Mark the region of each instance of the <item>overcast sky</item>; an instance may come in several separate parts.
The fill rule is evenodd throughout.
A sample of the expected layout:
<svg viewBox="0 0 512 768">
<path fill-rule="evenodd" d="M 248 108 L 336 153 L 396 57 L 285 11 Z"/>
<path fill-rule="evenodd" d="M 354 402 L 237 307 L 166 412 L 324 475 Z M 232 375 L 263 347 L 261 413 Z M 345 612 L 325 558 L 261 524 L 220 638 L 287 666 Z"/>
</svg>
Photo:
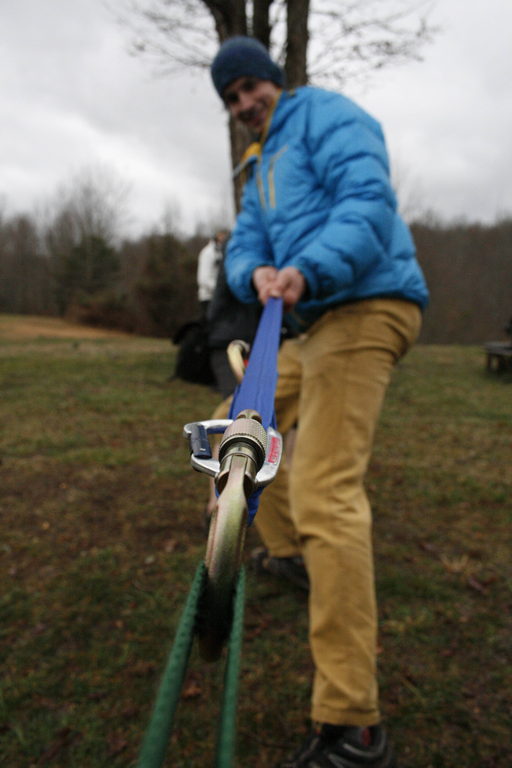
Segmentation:
<svg viewBox="0 0 512 768">
<path fill-rule="evenodd" d="M 226 117 L 207 75 L 157 79 L 147 60 L 128 56 L 128 32 L 117 24 L 102 0 L 0 0 L 0 126 L 0 206 L 8 214 L 35 211 L 83 169 L 104 168 L 129 186 L 127 201 L 131 233 L 146 231 L 161 220 L 167 207 L 179 214 L 183 226 L 190 230 L 197 221 L 211 221 L 231 213 Z M 425 61 L 384 71 L 362 90 L 345 91 L 380 120 L 385 130 L 400 194 L 406 212 L 432 210 L 445 219 L 459 218 L 487 222 L 512 212 L 512 0 L 438 0 L 432 19 L 443 28 L 433 44 L 424 49 Z"/>
</svg>

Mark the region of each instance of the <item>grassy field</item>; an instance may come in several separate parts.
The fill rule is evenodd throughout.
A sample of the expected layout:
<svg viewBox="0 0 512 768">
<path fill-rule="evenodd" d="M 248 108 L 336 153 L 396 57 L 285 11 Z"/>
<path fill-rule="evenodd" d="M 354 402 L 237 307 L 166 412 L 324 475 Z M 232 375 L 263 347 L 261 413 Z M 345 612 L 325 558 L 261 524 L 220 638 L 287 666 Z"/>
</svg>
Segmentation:
<svg viewBox="0 0 512 768">
<path fill-rule="evenodd" d="M 0 319 L 1 506 L 0 510 L 1 628 L 0 764 L 9 768 L 128 768 L 134 765 L 179 615 L 206 541 L 202 518 L 207 480 L 191 470 L 181 431 L 185 422 L 209 416 L 218 398 L 207 388 L 169 380 L 174 354 L 169 341 L 45 330 L 16 335 L 14 317 Z M 382 709 L 404 768 L 507 768 L 510 764 L 511 658 L 512 374 L 488 374 L 481 349 L 466 347 L 416 347 L 396 371 L 380 425 L 367 483 L 373 506 L 380 621 L 379 651 Z M 307 641 L 306 602 L 302 594 L 249 573 L 238 720 L 238 768 L 269 768 L 279 761 L 306 734 L 311 670 Z M 202 663 L 194 649 L 166 765 L 176 768 L 205 768 L 211 765 L 223 665 Z M 258 542 L 251 529 L 246 551 Z"/>
</svg>

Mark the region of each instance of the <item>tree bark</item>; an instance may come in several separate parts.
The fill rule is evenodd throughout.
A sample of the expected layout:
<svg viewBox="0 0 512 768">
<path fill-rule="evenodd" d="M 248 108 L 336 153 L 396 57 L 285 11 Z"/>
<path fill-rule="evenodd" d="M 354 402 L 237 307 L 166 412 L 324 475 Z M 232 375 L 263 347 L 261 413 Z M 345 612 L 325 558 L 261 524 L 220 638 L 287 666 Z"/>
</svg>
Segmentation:
<svg viewBox="0 0 512 768">
<path fill-rule="evenodd" d="M 221 43 L 228 38 L 235 35 L 247 35 L 247 25 L 246 0 L 202 0 L 202 1 L 213 17 L 218 38 Z"/>
<path fill-rule="evenodd" d="M 308 83 L 307 66 L 307 51 L 309 35 L 308 30 L 309 0 L 287 0 L 287 41 L 285 71 L 287 88 L 293 88 Z"/>
<path fill-rule="evenodd" d="M 271 29 L 269 17 L 270 6 L 272 5 L 273 0 L 254 0 L 253 19 L 253 36 L 264 44 L 268 50 L 270 46 L 270 39 Z"/>
<path fill-rule="evenodd" d="M 232 168 L 236 169 L 245 151 L 253 139 L 248 129 L 242 124 L 230 117 L 229 124 L 230 142 L 231 152 Z M 235 210 L 237 214 L 240 210 L 240 206 L 243 187 L 243 175 L 238 174 L 233 179 L 233 191 Z"/>
</svg>

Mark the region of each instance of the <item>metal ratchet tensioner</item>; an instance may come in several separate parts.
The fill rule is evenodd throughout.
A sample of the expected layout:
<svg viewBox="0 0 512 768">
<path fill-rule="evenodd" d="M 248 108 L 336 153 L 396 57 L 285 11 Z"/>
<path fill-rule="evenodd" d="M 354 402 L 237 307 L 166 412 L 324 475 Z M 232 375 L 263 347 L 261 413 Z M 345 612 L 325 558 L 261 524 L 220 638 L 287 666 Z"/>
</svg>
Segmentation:
<svg viewBox="0 0 512 768">
<path fill-rule="evenodd" d="M 262 426 L 260 415 L 255 411 L 247 409 L 240 412 L 236 419 L 214 420 L 196 422 L 185 425 L 183 434 L 189 439 L 192 467 L 213 477 L 219 495 L 210 522 L 205 561 L 207 576 L 202 605 L 202 620 L 198 626 L 200 652 L 204 659 L 211 661 L 218 659 L 230 630 L 233 598 L 237 575 L 240 567 L 247 523 L 248 500 L 253 492 L 271 482 L 277 473 L 282 453 L 282 439 L 280 434 L 271 427 L 267 430 Z M 222 434 L 222 439 L 219 448 L 219 460 L 213 458 L 209 438 L 210 434 Z"/>
<path fill-rule="evenodd" d="M 255 465 L 248 470 L 252 478 L 250 493 L 269 484 L 276 475 L 282 455 L 282 438 L 279 432 L 272 427 L 265 430 L 256 411 L 245 410 L 234 419 L 205 420 L 186 424 L 184 428 L 184 436 L 188 439 L 191 453 L 191 464 L 194 469 L 207 474 L 215 478 L 217 488 L 220 493 L 225 482 L 225 473 L 230 470 L 226 465 L 230 463 L 228 459 L 236 453 L 244 455 Z M 219 460 L 213 457 L 209 437 L 216 434 L 223 434 L 219 450 Z"/>
</svg>

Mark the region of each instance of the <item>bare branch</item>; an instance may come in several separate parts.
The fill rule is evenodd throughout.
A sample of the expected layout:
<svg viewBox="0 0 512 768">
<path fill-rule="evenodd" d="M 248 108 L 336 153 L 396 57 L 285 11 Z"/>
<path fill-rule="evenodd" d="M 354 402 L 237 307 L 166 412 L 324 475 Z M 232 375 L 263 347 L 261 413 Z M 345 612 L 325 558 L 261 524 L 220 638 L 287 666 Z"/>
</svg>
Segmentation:
<svg viewBox="0 0 512 768">
<path fill-rule="evenodd" d="M 421 0 L 412 3 L 408 0 L 397 0 L 384 4 L 378 0 L 360 0 L 356 2 L 337 3 L 317 0 L 312 11 L 311 20 L 311 41 L 309 63 L 310 80 L 319 84 L 340 87 L 349 81 L 366 79 L 372 72 L 390 65 L 397 65 L 420 59 L 423 47 L 431 41 L 439 29 L 429 23 L 428 18 L 433 6 L 431 2 Z"/>
<path fill-rule="evenodd" d="M 306 53 L 309 78 L 312 83 L 339 87 L 349 80 L 367 78 L 371 72 L 387 66 L 420 59 L 422 50 L 439 30 L 428 21 L 433 7 L 433 0 L 311 0 L 309 11 L 305 2 L 278 0 L 146 0 L 128 0 L 119 20 L 130 29 L 132 54 L 150 56 L 160 72 L 168 73 L 187 68 L 201 69 L 208 66 L 220 41 L 234 34 L 252 33 L 269 46 L 275 58 L 291 72 L 293 85 L 306 80 L 306 67 L 295 58 Z M 294 9 L 300 5 L 303 23 L 299 26 Z M 290 21 L 294 30 L 299 29 L 299 38 L 290 39 Z"/>
</svg>

